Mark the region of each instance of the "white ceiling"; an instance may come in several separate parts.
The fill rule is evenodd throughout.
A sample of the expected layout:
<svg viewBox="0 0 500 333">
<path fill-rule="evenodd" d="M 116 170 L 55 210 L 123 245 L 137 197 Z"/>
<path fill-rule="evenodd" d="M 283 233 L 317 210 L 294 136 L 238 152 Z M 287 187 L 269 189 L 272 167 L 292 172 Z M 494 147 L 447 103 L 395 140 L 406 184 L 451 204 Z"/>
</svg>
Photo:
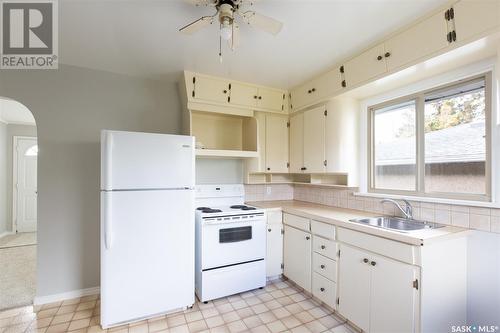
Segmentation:
<svg viewBox="0 0 500 333">
<path fill-rule="evenodd" d="M 0 99 L 0 121 L 9 124 L 14 124 L 35 125 L 35 120 L 31 112 L 22 104 L 16 101 L 8 99 Z"/>
<path fill-rule="evenodd" d="M 256 11 L 283 21 L 285 26 L 279 35 L 273 36 L 246 26 L 241 29 L 241 46 L 234 53 L 224 47 L 224 61 L 220 65 L 218 57 L 218 33 L 216 24 L 192 36 L 186 36 L 179 33 L 179 28 L 203 15 L 213 13 L 211 8 L 197 8 L 181 0 L 65 0 L 59 2 L 60 57 L 61 63 L 131 75 L 176 81 L 182 70 L 186 69 L 215 75 L 228 76 L 235 79 L 286 88 L 294 86 L 331 67 L 338 62 L 441 5 L 448 0 L 329 0 L 316 1 L 310 0 L 262 0 L 253 6 Z"/>
</svg>

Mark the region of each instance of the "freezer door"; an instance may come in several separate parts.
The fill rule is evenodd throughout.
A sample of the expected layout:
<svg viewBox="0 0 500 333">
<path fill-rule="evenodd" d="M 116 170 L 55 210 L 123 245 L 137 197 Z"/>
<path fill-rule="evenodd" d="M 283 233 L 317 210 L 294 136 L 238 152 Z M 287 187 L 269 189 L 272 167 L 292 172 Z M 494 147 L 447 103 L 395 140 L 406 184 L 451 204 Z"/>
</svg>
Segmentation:
<svg viewBox="0 0 500 333">
<path fill-rule="evenodd" d="M 106 131 L 101 132 L 101 190 L 147 189 L 156 189 L 193 187 L 195 182 L 195 164 L 194 137 L 188 136 L 116 131 Z"/>
<path fill-rule="evenodd" d="M 194 304 L 194 190 L 179 190 L 177 191 L 137 191 L 101 192 L 101 325 L 106 327 L 153 316 Z"/>
</svg>

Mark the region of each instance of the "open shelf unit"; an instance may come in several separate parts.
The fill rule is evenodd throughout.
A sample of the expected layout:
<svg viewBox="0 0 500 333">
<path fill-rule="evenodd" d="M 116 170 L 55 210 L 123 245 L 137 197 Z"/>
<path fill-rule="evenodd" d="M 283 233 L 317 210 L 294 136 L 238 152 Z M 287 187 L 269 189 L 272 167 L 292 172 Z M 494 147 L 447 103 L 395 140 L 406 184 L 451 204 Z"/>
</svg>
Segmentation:
<svg viewBox="0 0 500 333">
<path fill-rule="evenodd" d="M 357 188 L 357 186 L 350 186 L 348 182 L 348 178 L 347 174 L 311 174 L 289 173 L 248 173 L 245 184 L 261 185 L 274 184 L 292 184 L 338 188 L 353 189 Z"/>
<path fill-rule="evenodd" d="M 257 144 L 257 123 L 255 118 L 246 116 L 225 114 L 212 112 L 196 111 L 189 111 L 189 134 L 195 136 L 196 140 L 196 155 L 202 157 L 235 158 L 251 158 L 258 157 Z"/>
</svg>

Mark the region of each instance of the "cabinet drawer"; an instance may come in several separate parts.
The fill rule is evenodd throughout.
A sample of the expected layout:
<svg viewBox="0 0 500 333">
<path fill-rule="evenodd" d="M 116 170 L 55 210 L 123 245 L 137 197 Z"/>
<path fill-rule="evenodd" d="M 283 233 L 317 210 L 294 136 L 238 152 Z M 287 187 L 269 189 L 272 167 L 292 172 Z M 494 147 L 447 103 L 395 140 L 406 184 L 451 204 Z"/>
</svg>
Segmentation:
<svg viewBox="0 0 500 333">
<path fill-rule="evenodd" d="M 333 260 L 325 257 L 317 253 L 313 253 L 313 270 L 317 273 L 325 277 L 334 282 L 337 282 L 337 263 Z"/>
<path fill-rule="evenodd" d="M 328 239 L 330 239 L 334 240 L 335 238 L 335 226 L 320 222 L 313 220 L 311 222 L 311 230 L 314 235 L 318 235 Z"/>
<path fill-rule="evenodd" d="M 309 231 L 310 229 L 310 220 L 306 218 L 298 216 L 285 213 L 283 216 L 284 223 L 288 225 L 302 230 Z"/>
<path fill-rule="evenodd" d="M 313 236 L 313 251 L 327 257 L 332 259 L 336 259 L 337 255 L 338 245 L 336 242 L 317 236 Z"/>
<path fill-rule="evenodd" d="M 331 307 L 335 309 L 336 289 L 336 283 L 331 281 L 317 273 L 313 273 L 312 282 L 313 287 L 312 288 L 312 294 L 320 300 Z"/>
</svg>

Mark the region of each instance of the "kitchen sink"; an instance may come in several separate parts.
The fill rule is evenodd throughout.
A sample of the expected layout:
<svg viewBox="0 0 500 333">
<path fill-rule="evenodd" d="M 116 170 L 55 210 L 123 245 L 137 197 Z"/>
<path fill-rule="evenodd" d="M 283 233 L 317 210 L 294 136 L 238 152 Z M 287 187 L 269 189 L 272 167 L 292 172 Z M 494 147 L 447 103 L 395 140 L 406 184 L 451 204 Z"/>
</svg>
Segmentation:
<svg viewBox="0 0 500 333">
<path fill-rule="evenodd" d="M 397 217 L 393 217 L 381 216 L 383 217 L 362 218 L 349 220 L 352 222 L 368 225 L 381 228 L 388 229 L 401 232 L 408 232 L 420 230 L 425 229 L 434 229 L 444 227 L 444 225 L 439 224 L 435 223 L 417 220 L 412 219 L 408 219 Z"/>
</svg>

